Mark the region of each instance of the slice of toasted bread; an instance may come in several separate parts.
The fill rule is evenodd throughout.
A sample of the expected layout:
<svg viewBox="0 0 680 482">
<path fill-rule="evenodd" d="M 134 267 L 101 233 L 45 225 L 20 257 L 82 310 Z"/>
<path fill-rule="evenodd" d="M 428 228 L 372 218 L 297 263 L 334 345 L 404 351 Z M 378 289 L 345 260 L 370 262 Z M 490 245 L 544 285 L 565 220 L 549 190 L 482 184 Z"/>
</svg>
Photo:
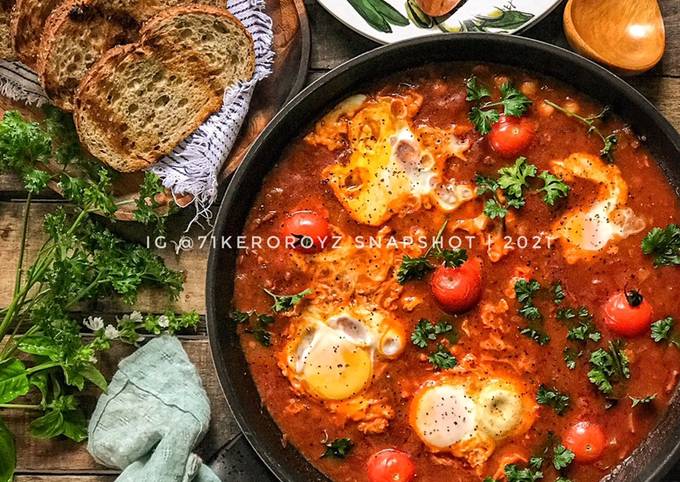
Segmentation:
<svg viewBox="0 0 680 482">
<path fill-rule="evenodd" d="M 37 65 L 37 71 L 48 97 L 59 107 L 68 111 L 73 111 L 73 98 L 82 79 L 89 68 L 109 49 L 115 46 L 130 43 L 137 40 L 141 24 L 155 13 L 174 6 L 192 3 L 196 0 L 69 0 L 53 12 L 48 19 L 41 43 Z M 203 0 L 203 3 L 225 3 L 221 0 Z"/>
<path fill-rule="evenodd" d="M 10 29 L 13 47 L 18 59 L 31 68 L 35 68 L 36 64 L 39 46 L 46 20 L 50 14 L 63 0 L 17 0 L 11 14 L 10 25 Z"/>
<path fill-rule="evenodd" d="M 11 11 L 14 5 L 14 0 L 0 0 L 0 59 L 5 60 L 15 60 L 15 54 L 12 45 L 10 31 L 10 19 Z"/>
<path fill-rule="evenodd" d="M 166 155 L 221 106 L 224 90 L 233 83 L 251 78 L 254 70 L 254 50 L 251 37 L 245 28 L 227 10 L 198 5 L 170 9 L 148 23 L 143 29 L 139 43 L 113 48 L 91 69 L 81 83 L 75 102 L 75 119 L 81 141 L 92 154 L 116 170 L 127 172 L 144 169 Z"/>
<path fill-rule="evenodd" d="M 73 97 L 86 73 L 106 51 L 117 45 L 130 43 L 138 39 L 139 25 L 132 17 L 121 11 L 110 11 L 98 0 L 71 0 L 58 7 L 50 16 L 46 24 L 37 62 L 37 71 L 44 89 L 48 96 L 54 104 L 66 111 L 73 111 Z"/>
</svg>

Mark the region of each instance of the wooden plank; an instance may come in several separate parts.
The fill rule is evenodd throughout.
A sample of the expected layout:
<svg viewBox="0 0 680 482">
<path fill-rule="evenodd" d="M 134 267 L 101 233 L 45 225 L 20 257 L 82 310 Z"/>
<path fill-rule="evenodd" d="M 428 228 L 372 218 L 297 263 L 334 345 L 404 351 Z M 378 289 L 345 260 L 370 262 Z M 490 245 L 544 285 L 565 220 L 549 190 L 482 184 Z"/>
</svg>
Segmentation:
<svg viewBox="0 0 680 482">
<path fill-rule="evenodd" d="M 116 475 L 104 475 L 100 476 L 96 475 L 84 475 L 80 476 L 76 475 L 70 476 L 46 475 L 20 475 L 15 477 L 14 481 L 17 482 L 112 482 L 116 479 Z"/>
<path fill-rule="evenodd" d="M 23 411 L 7 411 L 3 412 L 3 418 L 16 437 L 17 453 L 17 472 L 32 472 L 43 473 L 52 471 L 96 473 L 100 471 L 111 472 L 111 470 L 96 464 L 87 451 L 85 444 L 79 444 L 63 439 L 43 441 L 32 438 L 28 432 L 31 416 Z M 209 460 L 217 451 L 238 434 L 238 428 L 230 413 L 217 379 L 207 339 L 199 340 L 183 340 L 183 345 L 191 361 L 196 365 L 211 403 L 212 415 L 210 430 L 195 452 L 205 460 Z M 117 343 L 110 351 L 100 356 L 100 367 L 107 378 L 111 378 L 119 360 L 133 352 L 135 348 Z M 86 394 L 83 402 L 90 411 L 96 403 L 97 393 Z"/>
<path fill-rule="evenodd" d="M 199 227 L 189 234 L 195 241 L 191 249 L 177 251 L 170 241 L 179 239 L 188 219 L 173 218 L 170 232 L 166 241 L 168 245 L 163 249 L 155 249 L 170 268 L 185 272 L 184 290 L 176 302 L 171 302 L 165 293 L 159 290 L 144 289 L 133 309 L 146 312 L 162 312 L 169 308 L 184 312 L 194 310 L 204 314 L 204 284 L 209 242 L 201 247 L 200 243 L 205 238 L 197 238 L 201 233 Z M 5 275 L 0 278 L 0 306 L 6 306 L 11 297 L 14 283 L 14 268 L 17 264 L 20 241 L 24 203 L 0 202 L 0 258 L 6 268 Z M 31 220 L 29 224 L 26 259 L 30 264 L 45 239 L 42 227 L 42 220 L 47 213 L 52 212 L 57 208 L 54 203 L 34 203 L 31 208 Z M 91 311 L 105 313 L 125 313 L 133 310 L 116 298 L 92 303 L 81 311 Z M 118 223 L 113 228 L 123 230 L 123 235 L 144 244 L 155 242 L 155 238 L 147 238 L 137 226 Z M 185 213 L 189 216 L 193 213 Z"/>
</svg>

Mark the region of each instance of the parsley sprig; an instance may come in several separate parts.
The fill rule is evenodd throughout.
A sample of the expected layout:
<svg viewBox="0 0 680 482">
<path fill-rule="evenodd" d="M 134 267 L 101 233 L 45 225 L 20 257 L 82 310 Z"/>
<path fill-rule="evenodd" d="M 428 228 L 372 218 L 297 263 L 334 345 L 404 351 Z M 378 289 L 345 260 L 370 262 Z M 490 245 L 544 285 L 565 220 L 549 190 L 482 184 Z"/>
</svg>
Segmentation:
<svg viewBox="0 0 680 482">
<path fill-rule="evenodd" d="M 519 328 L 521 334 L 528 337 L 537 343 L 542 346 L 548 344 L 550 340 L 550 336 L 545 331 L 542 325 L 543 316 L 539 309 L 534 305 L 534 298 L 541 289 L 540 283 L 534 279 L 530 280 L 520 279 L 516 281 L 514 288 L 517 301 L 519 305 L 518 312 L 522 317 L 528 320 L 528 326 Z"/>
<path fill-rule="evenodd" d="M 322 458 L 332 458 L 343 459 L 347 457 L 353 448 L 354 444 L 352 440 L 348 438 L 339 438 L 324 444 L 325 450 L 321 457 Z"/>
<path fill-rule="evenodd" d="M 272 306 L 272 310 L 277 313 L 289 311 L 293 309 L 298 304 L 308 295 L 312 294 L 312 290 L 308 288 L 296 294 L 290 295 L 278 295 L 266 289 L 263 290 L 270 296 L 271 296 L 274 302 Z"/>
<path fill-rule="evenodd" d="M 654 263 L 655 267 L 668 266 L 676 266 L 680 265 L 680 226 L 674 224 L 670 224 L 664 228 L 655 227 L 646 235 L 641 244 L 642 250 L 645 255 L 650 255 L 654 256 Z"/>
<path fill-rule="evenodd" d="M 455 268 L 462 266 L 468 258 L 466 249 L 444 249 L 442 246 L 442 237 L 445 229 L 448 224 L 448 220 L 446 220 L 439 229 L 432 244 L 422 256 L 412 257 L 404 254 L 396 276 L 399 283 L 403 285 L 412 280 L 422 280 L 429 273 L 436 268 L 432 260 L 442 262 L 446 267 Z"/>
<path fill-rule="evenodd" d="M 602 140 L 603 146 L 599 153 L 600 157 L 607 160 L 607 162 L 614 163 L 613 154 L 619 139 L 616 134 L 605 135 L 598 126 L 598 122 L 606 118 L 609 113 L 609 107 L 605 106 L 601 112 L 596 115 L 588 117 L 584 117 L 572 112 L 553 102 L 545 99 L 544 103 L 552 107 L 567 116 L 577 120 L 588 127 L 588 133 L 595 133 Z"/>
<path fill-rule="evenodd" d="M 541 384 L 537 392 L 536 398 L 537 404 L 546 405 L 554 409 L 558 415 L 562 415 L 567 411 L 570 406 L 571 400 L 568 394 L 561 392 L 556 388 Z"/>
<path fill-rule="evenodd" d="M 466 80 L 467 95 L 466 100 L 477 103 L 471 110 L 469 114 L 469 118 L 479 133 L 485 135 L 489 133 L 492 127 L 500 118 L 500 114 L 497 108 L 502 107 L 503 115 L 518 117 L 522 116 L 533 102 L 512 85 L 512 83 L 507 82 L 500 86 L 500 99 L 497 101 L 483 101 L 491 98 L 491 92 L 487 87 L 480 83 L 477 77 L 473 76 Z"/>
<path fill-rule="evenodd" d="M 246 325 L 244 332 L 254 335 L 253 336 L 262 346 L 267 347 L 271 346 L 273 334 L 267 328 L 275 322 L 275 320 L 273 316 L 265 314 L 259 314 L 254 311 L 243 312 L 236 310 L 232 310 L 229 315 L 229 317 L 234 323 Z"/>
<path fill-rule="evenodd" d="M 560 179 L 547 171 L 543 171 L 537 176 L 538 170 L 536 166 L 528 163 L 526 157 L 518 157 L 513 165 L 499 169 L 497 178 L 481 175 L 476 175 L 477 194 L 482 195 L 489 194 L 490 198 L 485 202 L 484 212 L 490 219 L 505 218 L 510 208 L 521 209 L 526 203 L 525 196 L 530 187 L 530 182 L 537 177 L 543 181 L 543 186 L 536 191 L 542 193 L 544 202 L 550 206 L 554 206 L 559 199 L 567 197 L 570 190 L 569 186 Z"/>
<path fill-rule="evenodd" d="M 443 338 L 450 344 L 455 344 L 458 340 L 458 332 L 451 323 L 446 320 L 441 320 L 434 324 L 426 319 L 420 319 L 411 335 L 411 342 L 417 347 L 423 349 L 427 348 L 430 342 L 434 342 L 439 338 Z M 436 369 L 449 369 L 457 366 L 457 360 L 447 349 L 445 345 L 440 342 L 437 345 L 437 349 L 428 356 L 428 360 Z"/>
<path fill-rule="evenodd" d="M 614 390 L 614 384 L 630 378 L 630 371 L 628 358 L 622 350 L 623 346 L 620 340 L 610 341 L 608 345 L 609 350 L 601 348 L 591 353 L 590 360 L 591 369 L 588 373 L 588 377 L 591 383 L 595 385 L 599 391 L 608 396 L 613 394 Z"/>
</svg>

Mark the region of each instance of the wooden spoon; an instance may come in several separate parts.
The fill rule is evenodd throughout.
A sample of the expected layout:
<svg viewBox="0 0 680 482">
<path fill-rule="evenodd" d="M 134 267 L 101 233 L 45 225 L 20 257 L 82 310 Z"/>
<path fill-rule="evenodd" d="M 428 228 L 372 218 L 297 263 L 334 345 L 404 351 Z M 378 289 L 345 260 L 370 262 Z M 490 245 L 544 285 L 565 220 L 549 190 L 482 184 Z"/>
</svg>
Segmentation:
<svg viewBox="0 0 680 482">
<path fill-rule="evenodd" d="M 583 55 L 612 68 L 624 74 L 633 75 L 649 70 L 659 62 L 665 50 L 665 28 L 657 0 L 569 0 L 564 10 L 564 25 L 566 37 L 573 48 Z"/>
</svg>

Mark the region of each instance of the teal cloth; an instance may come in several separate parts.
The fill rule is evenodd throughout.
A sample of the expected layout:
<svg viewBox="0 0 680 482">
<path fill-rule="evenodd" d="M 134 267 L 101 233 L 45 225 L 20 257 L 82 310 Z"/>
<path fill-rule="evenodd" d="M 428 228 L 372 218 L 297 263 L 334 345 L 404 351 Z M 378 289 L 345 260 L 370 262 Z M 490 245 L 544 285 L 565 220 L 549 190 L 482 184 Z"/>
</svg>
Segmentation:
<svg viewBox="0 0 680 482">
<path fill-rule="evenodd" d="M 180 342 L 172 336 L 163 336 L 154 339 L 120 362 L 118 372 L 114 375 L 107 392 L 101 396 L 89 424 L 88 451 L 101 464 L 122 470 L 117 482 L 220 482 L 218 478 L 192 451 L 206 433 L 210 418 L 210 405 L 199 375 L 187 356 Z"/>
</svg>

